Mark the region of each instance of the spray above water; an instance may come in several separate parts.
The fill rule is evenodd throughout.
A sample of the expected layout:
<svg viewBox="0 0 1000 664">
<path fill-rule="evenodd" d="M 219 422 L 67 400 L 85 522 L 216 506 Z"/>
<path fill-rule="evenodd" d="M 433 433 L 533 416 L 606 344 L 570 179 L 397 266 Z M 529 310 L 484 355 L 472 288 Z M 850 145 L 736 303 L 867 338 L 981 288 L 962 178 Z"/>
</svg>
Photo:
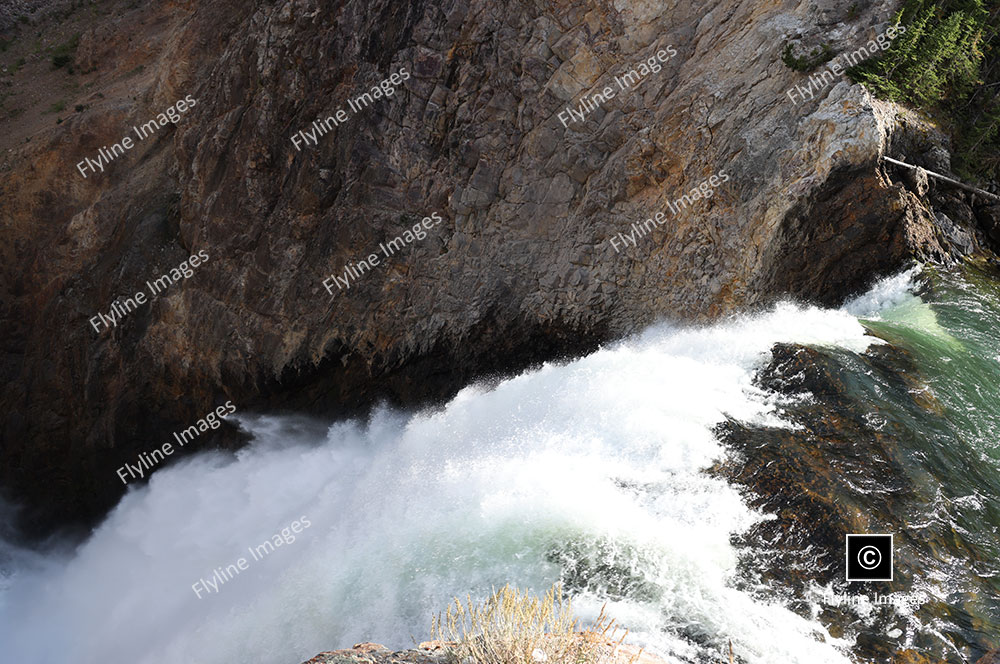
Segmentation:
<svg viewBox="0 0 1000 664">
<path fill-rule="evenodd" d="M 157 472 L 146 486 L 132 490 L 74 555 L 17 559 L 0 598 L 0 638 L 8 661 L 54 661 L 70 652 L 74 662 L 295 663 L 323 651 L 371 639 L 399 649 L 427 637 L 431 619 L 455 596 L 484 596 L 507 583 L 541 592 L 560 580 L 573 594 L 581 618 L 593 617 L 607 600 L 609 612 L 648 648 L 681 661 L 723 660 L 731 638 L 738 659 L 751 663 L 847 662 L 843 647 L 818 623 L 733 588 L 738 556 L 729 539 L 763 517 L 747 508 L 734 488 L 703 471 L 725 454 L 712 429 L 726 417 L 761 423 L 774 419 L 768 395 L 752 385 L 753 373 L 777 341 L 832 345 L 862 352 L 874 340 L 850 313 L 782 305 L 769 313 L 700 329 L 660 327 L 566 365 L 548 365 L 489 388 L 469 386 L 442 408 L 411 414 L 379 409 L 366 423 L 348 421 L 326 426 L 294 417 L 241 418 L 255 441 L 235 454 L 207 453 L 181 460 Z M 312 525 L 227 580 L 216 592 L 196 594 L 191 587 L 304 516 Z"/>
</svg>

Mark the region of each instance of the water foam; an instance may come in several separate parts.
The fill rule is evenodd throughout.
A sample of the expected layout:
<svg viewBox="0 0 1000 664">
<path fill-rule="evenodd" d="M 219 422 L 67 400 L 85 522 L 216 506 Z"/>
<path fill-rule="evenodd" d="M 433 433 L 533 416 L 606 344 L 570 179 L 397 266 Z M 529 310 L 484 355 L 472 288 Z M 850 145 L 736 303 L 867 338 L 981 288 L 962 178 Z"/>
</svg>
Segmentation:
<svg viewBox="0 0 1000 664">
<path fill-rule="evenodd" d="M 340 422 L 327 428 L 299 418 L 243 417 L 256 441 L 236 454 L 206 453 L 181 460 L 157 472 L 146 486 L 132 490 L 75 554 L 22 564 L 0 597 L 0 638 L 7 661 L 52 661 L 69 653 L 81 664 L 105 661 L 231 663 L 244 661 L 294 663 L 326 650 L 370 639 L 400 648 L 427 637 L 430 618 L 457 595 L 483 596 L 505 582 L 541 592 L 564 573 L 580 614 L 593 615 L 610 596 L 609 612 L 632 630 L 635 639 L 676 661 L 719 659 L 729 639 L 743 662 L 848 662 L 821 625 L 732 588 L 737 556 L 729 538 L 763 517 L 749 510 L 733 488 L 703 470 L 725 454 L 711 431 L 727 416 L 760 423 L 774 416 L 767 397 L 751 384 L 752 374 L 774 342 L 791 341 L 863 349 L 873 340 L 849 313 L 782 305 L 769 313 L 698 329 L 659 327 L 566 365 L 549 365 L 491 387 L 469 386 L 443 408 L 410 414 L 381 409 L 367 422 Z M 304 514 L 313 526 L 203 599 L 197 599 L 190 586 Z"/>
<path fill-rule="evenodd" d="M 867 292 L 851 299 L 845 303 L 843 309 L 849 313 L 860 318 L 878 318 L 882 312 L 894 309 L 900 305 L 920 300 L 913 293 L 917 280 L 923 267 L 918 264 L 896 275 L 882 280 L 877 283 Z"/>
</svg>

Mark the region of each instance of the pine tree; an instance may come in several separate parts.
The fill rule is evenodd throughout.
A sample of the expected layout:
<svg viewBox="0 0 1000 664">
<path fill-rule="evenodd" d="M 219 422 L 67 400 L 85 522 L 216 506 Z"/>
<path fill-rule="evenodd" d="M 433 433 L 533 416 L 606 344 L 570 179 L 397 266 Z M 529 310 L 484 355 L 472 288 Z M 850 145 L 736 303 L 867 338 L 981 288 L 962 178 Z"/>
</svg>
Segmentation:
<svg viewBox="0 0 1000 664">
<path fill-rule="evenodd" d="M 907 28 L 881 56 L 855 66 L 847 72 L 856 81 L 863 83 L 877 95 L 902 103 L 908 103 L 930 110 L 941 110 L 950 116 L 956 144 L 959 148 L 956 166 L 967 174 L 974 172 L 995 177 L 1000 172 L 1000 42 L 998 26 L 1000 0 L 906 0 L 895 21 Z"/>
</svg>

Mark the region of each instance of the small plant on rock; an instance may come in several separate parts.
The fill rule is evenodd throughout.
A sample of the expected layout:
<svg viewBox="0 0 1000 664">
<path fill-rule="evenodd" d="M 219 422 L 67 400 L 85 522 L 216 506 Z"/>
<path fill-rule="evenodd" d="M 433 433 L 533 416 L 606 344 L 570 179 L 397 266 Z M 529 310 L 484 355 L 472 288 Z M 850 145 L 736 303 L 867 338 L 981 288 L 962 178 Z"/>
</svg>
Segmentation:
<svg viewBox="0 0 1000 664">
<path fill-rule="evenodd" d="M 52 64 L 54 69 L 63 67 L 71 63 L 73 59 L 73 55 L 79 44 L 80 34 L 76 33 L 70 39 L 54 48 L 52 52 Z"/>
<path fill-rule="evenodd" d="M 820 65 L 832 60 L 836 54 L 829 44 L 825 43 L 820 47 L 815 48 L 808 56 L 796 56 L 793 47 L 791 43 L 786 43 L 781 57 L 783 62 L 790 68 L 796 71 L 808 72 L 813 70 Z"/>
<path fill-rule="evenodd" d="M 465 603 L 456 598 L 443 615 L 435 618 L 432 627 L 433 638 L 443 641 L 456 661 L 462 664 L 591 664 L 598 662 L 624 640 L 627 630 L 616 639 L 618 631 L 614 621 L 608 618 L 603 609 L 591 627 L 579 633 L 569 600 L 562 600 L 561 586 L 555 585 L 540 599 L 506 585 L 481 604 L 468 597 Z"/>
</svg>

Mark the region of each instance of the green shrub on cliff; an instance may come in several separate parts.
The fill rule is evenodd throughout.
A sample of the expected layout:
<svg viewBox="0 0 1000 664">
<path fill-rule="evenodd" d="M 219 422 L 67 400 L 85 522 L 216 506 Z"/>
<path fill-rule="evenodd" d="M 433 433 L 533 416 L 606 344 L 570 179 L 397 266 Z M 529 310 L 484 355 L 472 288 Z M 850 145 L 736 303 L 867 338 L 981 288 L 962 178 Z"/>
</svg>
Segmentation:
<svg viewBox="0 0 1000 664">
<path fill-rule="evenodd" d="M 796 56 L 791 42 L 786 44 L 781 57 L 786 66 L 796 71 L 808 72 L 833 59 L 836 54 L 827 42 L 820 47 L 815 48 L 808 56 Z"/>
<path fill-rule="evenodd" d="M 848 75 L 882 97 L 914 105 L 945 116 L 955 140 L 957 171 L 997 178 L 1000 118 L 1000 54 L 997 29 L 1000 3 L 994 0 L 906 0 L 896 19 L 907 28 L 880 57 L 871 59 L 848 70 Z"/>
<path fill-rule="evenodd" d="M 607 618 L 603 611 L 591 627 L 578 633 L 570 602 L 562 599 L 560 586 L 556 585 L 540 599 L 506 585 L 481 604 L 468 598 L 464 604 L 457 597 L 443 615 L 435 618 L 432 625 L 432 636 L 447 644 L 455 661 L 481 664 L 592 664 L 600 660 L 605 645 L 615 642 L 617 630 L 614 621 Z M 616 642 L 621 643 L 625 636 L 624 632 Z"/>
<path fill-rule="evenodd" d="M 70 37 L 67 41 L 57 46 L 52 49 L 52 62 L 53 68 L 59 68 L 70 64 L 73 60 L 73 54 L 79 45 L 80 33 L 76 33 Z"/>
</svg>

